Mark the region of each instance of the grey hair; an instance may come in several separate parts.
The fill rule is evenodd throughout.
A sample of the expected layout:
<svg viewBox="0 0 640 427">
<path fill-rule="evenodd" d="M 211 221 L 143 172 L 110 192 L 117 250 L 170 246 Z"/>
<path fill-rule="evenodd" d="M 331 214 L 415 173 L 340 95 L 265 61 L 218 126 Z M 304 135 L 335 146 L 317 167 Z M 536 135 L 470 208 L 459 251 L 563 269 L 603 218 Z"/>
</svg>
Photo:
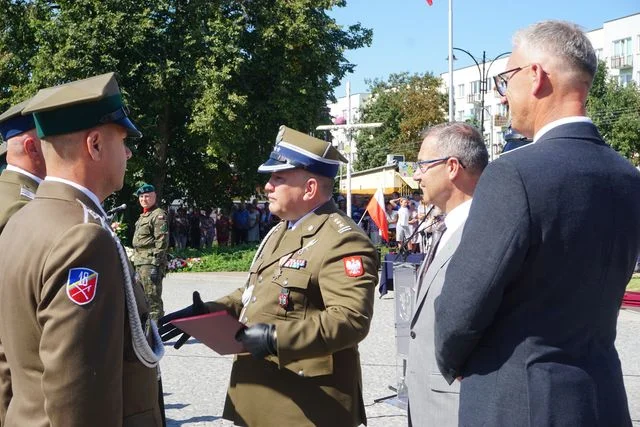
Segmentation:
<svg viewBox="0 0 640 427">
<path fill-rule="evenodd" d="M 592 80 L 596 73 L 598 60 L 596 54 L 590 41 L 581 28 L 574 23 L 556 20 L 547 20 L 532 25 L 516 32 L 513 37 L 514 50 L 519 47 L 535 57 L 541 54 L 558 60 L 571 70 L 584 73 Z"/>
<path fill-rule="evenodd" d="M 456 157 L 462 164 L 465 169 L 471 173 L 480 175 L 488 163 L 488 152 L 483 137 L 477 128 L 469 124 L 461 122 L 452 122 L 435 125 L 423 131 L 421 135 L 423 138 L 432 136 L 434 141 L 433 146 L 440 157 Z"/>
</svg>

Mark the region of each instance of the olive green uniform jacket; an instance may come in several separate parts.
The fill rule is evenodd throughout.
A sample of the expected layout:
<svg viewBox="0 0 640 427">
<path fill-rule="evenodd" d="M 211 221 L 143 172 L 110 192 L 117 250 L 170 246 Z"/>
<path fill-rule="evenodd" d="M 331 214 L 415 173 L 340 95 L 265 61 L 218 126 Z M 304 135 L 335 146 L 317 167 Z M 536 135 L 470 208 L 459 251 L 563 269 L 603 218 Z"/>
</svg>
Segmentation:
<svg viewBox="0 0 640 427">
<path fill-rule="evenodd" d="M 4 170 L 0 176 L 0 233 L 1 233 L 10 217 L 27 203 L 32 200 L 38 187 L 38 183 L 30 177 L 16 171 Z M 4 353 L 4 349 L 0 341 L 0 426 L 4 425 L 4 420 L 7 408 L 12 395 L 10 371 Z"/>
<path fill-rule="evenodd" d="M 167 251 L 169 243 L 168 224 L 168 219 L 165 211 L 156 207 L 148 212 L 142 213 L 137 221 L 132 243 L 134 250 L 134 265 L 154 265 L 162 269 L 166 268 L 167 262 Z"/>
<path fill-rule="evenodd" d="M 134 353 L 124 294 L 125 274 L 133 274 L 129 264 L 124 272 L 114 237 L 101 224 L 101 210 L 82 192 L 67 184 L 45 181 L 39 186 L 35 199 L 13 216 L 0 237 L 0 334 L 5 347 L 7 360 L 12 374 L 13 397 L 10 402 L 5 420 L 6 427 L 22 426 L 109 427 L 156 427 L 162 425 L 158 402 L 157 369 L 143 366 Z M 93 299 L 82 306 L 72 300 L 71 295 L 79 289 L 70 285 L 73 268 L 91 269 L 97 274 Z M 134 283 L 135 298 L 141 318 L 146 315 L 146 302 L 141 288 Z M 82 292 L 91 295 L 92 287 L 85 287 Z"/>
<path fill-rule="evenodd" d="M 366 422 L 362 393 L 362 385 L 358 343 L 366 337 L 373 314 L 374 290 L 378 281 L 378 259 L 374 246 L 361 229 L 329 201 L 301 220 L 294 229 L 288 231 L 286 222 L 280 222 L 266 238 L 262 250 L 252 264 L 247 286 L 213 303 L 208 303 L 209 310 L 214 311 L 224 307 L 247 325 L 263 322 L 276 325 L 278 355 L 259 361 L 247 354 L 237 355 L 234 361 L 223 416 L 237 424 L 253 426 L 356 426 Z M 243 293 L 246 304 L 243 309 Z"/>
<path fill-rule="evenodd" d="M 32 200 L 38 187 L 38 183 L 30 177 L 18 172 L 9 170 L 4 170 L 0 176 L 0 234 L 10 217 L 27 203 Z"/>
</svg>

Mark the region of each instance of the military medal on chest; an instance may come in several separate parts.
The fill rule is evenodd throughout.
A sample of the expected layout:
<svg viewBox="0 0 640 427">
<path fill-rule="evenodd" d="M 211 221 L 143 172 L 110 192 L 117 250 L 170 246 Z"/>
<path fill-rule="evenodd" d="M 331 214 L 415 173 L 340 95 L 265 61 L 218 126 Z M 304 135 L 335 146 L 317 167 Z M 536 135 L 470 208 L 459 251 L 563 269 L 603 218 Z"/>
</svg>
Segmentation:
<svg viewBox="0 0 640 427">
<path fill-rule="evenodd" d="M 290 290 L 286 288 L 283 288 L 280 293 L 278 297 L 278 303 L 283 309 L 287 310 L 287 309 L 289 305 Z"/>
</svg>

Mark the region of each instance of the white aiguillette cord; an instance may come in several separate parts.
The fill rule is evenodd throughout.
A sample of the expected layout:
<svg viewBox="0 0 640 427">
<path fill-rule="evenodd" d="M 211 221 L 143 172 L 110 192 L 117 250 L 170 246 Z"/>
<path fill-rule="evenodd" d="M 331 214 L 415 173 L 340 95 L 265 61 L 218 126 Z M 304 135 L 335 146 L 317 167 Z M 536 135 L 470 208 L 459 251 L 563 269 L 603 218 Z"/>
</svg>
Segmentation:
<svg viewBox="0 0 640 427">
<path fill-rule="evenodd" d="M 123 272 L 125 285 L 124 287 L 129 323 L 132 336 L 132 342 L 134 351 L 139 361 L 144 365 L 150 368 L 157 367 L 160 360 L 164 354 L 164 347 L 155 322 L 153 319 L 149 319 L 151 332 L 151 336 L 153 349 L 149 344 L 145 333 L 142 326 L 136 303 L 132 280 L 129 267 L 129 262 L 124 249 L 118 237 L 111 229 L 102 216 L 94 212 L 80 201 L 76 199 L 83 207 L 85 214 L 85 222 L 88 222 L 88 214 L 100 221 L 102 228 L 109 232 L 116 244 Z"/>
</svg>

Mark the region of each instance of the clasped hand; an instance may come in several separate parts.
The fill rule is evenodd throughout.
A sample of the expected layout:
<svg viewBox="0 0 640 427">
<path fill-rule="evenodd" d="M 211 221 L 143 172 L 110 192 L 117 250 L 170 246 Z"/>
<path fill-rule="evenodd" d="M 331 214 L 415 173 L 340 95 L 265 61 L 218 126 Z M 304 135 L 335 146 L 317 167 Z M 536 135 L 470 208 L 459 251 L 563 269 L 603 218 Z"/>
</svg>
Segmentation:
<svg viewBox="0 0 640 427">
<path fill-rule="evenodd" d="M 159 332 L 163 343 L 173 338 L 178 335 L 183 334 L 174 345 L 174 349 L 179 349 L 191 336 L 169 322 L 174 320 L 208 313 L 208 309 L 203 302 L 198 291 L 193 291 L 193 303 L 192 305 L 178 311 L 170 313 L 162 317 L 158 321 Z"/>
</svg>

